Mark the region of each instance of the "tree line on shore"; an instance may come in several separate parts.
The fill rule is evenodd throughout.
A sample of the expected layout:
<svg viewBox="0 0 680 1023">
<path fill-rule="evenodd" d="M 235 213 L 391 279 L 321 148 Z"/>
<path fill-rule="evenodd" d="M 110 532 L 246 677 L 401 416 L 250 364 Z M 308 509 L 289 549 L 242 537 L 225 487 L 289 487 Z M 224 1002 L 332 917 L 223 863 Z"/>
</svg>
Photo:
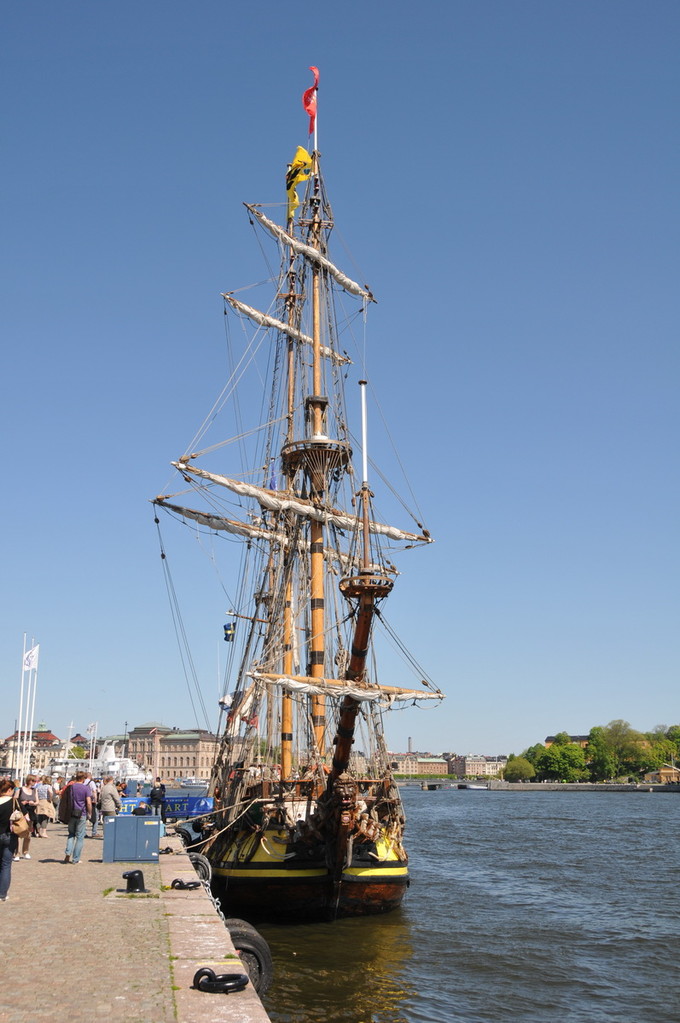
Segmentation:
<svg viewBox="0 0 680 1023">
<path fill-rule="evenodd" d="M 510 754 L 503 775 L 506 781 L 553 781 L 574 782 L 583 781 L 598 782 L 632 778 L 636 780 L 648 772 L 656 770 L 665 765 L 680 762 L 680 725 L 659 725 L 653 731 L 645 733 L 637 731 L 625 720 L 613 720 L 608 725 L 591 727 L 585 747 L 576 742 L 565 732 L 558 733 L 550 746 L 538 743 L 528 748 L 520 755 Z"/>
</svg>

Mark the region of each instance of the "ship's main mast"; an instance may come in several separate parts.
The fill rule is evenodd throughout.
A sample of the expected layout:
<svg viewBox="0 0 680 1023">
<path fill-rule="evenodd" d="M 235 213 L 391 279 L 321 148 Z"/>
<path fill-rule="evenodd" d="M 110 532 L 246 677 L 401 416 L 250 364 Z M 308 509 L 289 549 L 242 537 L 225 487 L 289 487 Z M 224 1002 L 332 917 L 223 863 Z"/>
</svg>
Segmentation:
<svg viewBox="0 0 680 1023">
<path fill-rule="evenodd" d="M 301 472 L 309 499 L 320 507 L 327 503 L 331 475 L 347 468 L 352 452 L 345 441 L 329 438 L 327 434 L 327 416 L 328 398 L 324 393 L 322 330 L 321 325 L 323 270 L 320 260 L 312 260 L 312 393 L 305 396 L 305 437 L 300 440 L 292 440 L 284 445 L 281 454 L 285 474 L 291 481 Z M 324 547 L 325 527 L 322 521 L 311 519 L 310 526 L 309 580 L 310 584 L 309 632 L 307 673 L 311 679 L 322 679 L 326 673 L 326 643 Z M 323 232 L 333 224 L 324 219 L 317 152 L 312 155 L 312 184 L 310 201 L 309 248 L 324 257 Z M 312 697 L 311 717 L 315 752 L 320 757 L 325 756 L 325 698 L 317 695 Z M 295 393 L 289 380 L 289 396 Z"/>
</svg>

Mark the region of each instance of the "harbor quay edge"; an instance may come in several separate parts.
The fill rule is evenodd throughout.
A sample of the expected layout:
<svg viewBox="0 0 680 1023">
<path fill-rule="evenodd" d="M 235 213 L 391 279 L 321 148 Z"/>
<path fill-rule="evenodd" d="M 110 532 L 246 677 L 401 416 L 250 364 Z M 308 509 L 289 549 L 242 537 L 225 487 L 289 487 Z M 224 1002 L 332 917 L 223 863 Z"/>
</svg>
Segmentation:
<svg viewBox="0 0 680 1023">
<path fill-rule="evenodd" d="M 651 793 L 680 793 L 680 784 L 660 784 L 641 782 L 634 783 L 580 782 L 507 782 L 502 780 L 490 779 L 487 788 L 494 791 L 523 792 L 587 792 L 600 793 L 609 792 L 632 793 L 636 792 Z"/>
<path fill-rule="evenodd" d="M 184 890 L 171 889 L 172 880 L 197 881 L 197 876 L 179 837 L 167 835 L 161 839 L 161 849 L 172 849 L 153 862 L 102 862 L 103 839 L 87 837 L 79 864 L 64 864 L 67 827 L 53 822 L 45 839 L 32 839 L 29 860 L 13 861 L 9 898 L 0 905 L 7 982 L 0 993 L 0 1023 L 39 1023 L 59 1017 L 73 1023 L 89 1023 L 96 1018 L 112 1023 L 266 1023 L 270 1020 L 252 984 L 230 994 L 199 991 L 192 988 L 194 973 L 205 966 L 217 973 L 245 973 L 226 927 L 204 887 Z M 123 873 L 142 870 L 145 893 L 129 894 Z"/>
</svg>

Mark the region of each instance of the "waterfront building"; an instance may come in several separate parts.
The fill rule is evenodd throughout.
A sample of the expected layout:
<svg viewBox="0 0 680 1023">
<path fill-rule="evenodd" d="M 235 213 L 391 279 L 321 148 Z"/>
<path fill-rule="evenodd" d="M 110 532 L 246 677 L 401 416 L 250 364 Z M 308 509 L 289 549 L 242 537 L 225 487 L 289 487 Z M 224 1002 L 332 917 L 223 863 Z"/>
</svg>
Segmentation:
<svg viewBox="0 0 680 1023">
<path fill-rule="evenodd" d="M 446 775 L 449 773 L 448 762 L 442 757 L 424 756 L 417 759 L 417 773 L 423 775 Z"/>
<path fill-rule="evenodd" d="M 410 751 L 406 754 L 400 753 L 390 753 L 392 768 L 396 773 L 407 775 L 415 775 L 418 771 L 418 755 Z"/>
<path fill-rule="evenodd" d="M 651 783 L 662 784 L 675 784 L 680 783 L 680 768 L 672 764 L 664 764 L 658 770 L 645 774 L 644 780 Z"/>
<path fill-rule="evenodd" d="M 169 727 L 159 722 L 148 722 L 134 727 L 128 732 L 127 751 L 130 758 L 138 763 L 141 769 L 155 777 L 159 776 L 169 781 L 190 778 L 206 783 L 209 779 L 216 752 L 217 737 L 206 729 L 182 730 L 176 727 Z"/>
<path fill-rule="evenodd" d="M 507 764 L 507 756 L 490 756 L 469 754 L 464 756 L 454 756 L 449 762 L 450 773 L 460 778 L 469 777 L 499 777 Z"/>
<path fill-rule="evenodd" d="M 445 776 L 448 772 L 448 763 L 445 757 L 415 752 L 410 752 L 406 754 L 400 753 L 389 753 L 392 770 L 396 773 L 410 776 L 440 774 Z"/>
<path fill-rule="evenodd" d="M 61 740 L 45 726 L 42 722 L 32 734 L 29 752 L 30 771 L 37 774 L 45 774 L 50 760 L 61 750 Z M 0 767 L 13 771 L 18 763 L 19 751 L 19 734 L 16 730 L 12 735 L 6 738 L 0 748 Z"/>
<path fill-rule="evenodd" d="M 170 727 L 158 722 L 147 722 L 122 735 L 102 737 L 98 740 L 95 755 L 97 765 L 104 758 L 108 764 L 115 759 L 117 765 L 115 773 L 109 764 L 107 771 L 118 774 L 129 765 L 133 774 L 148 778 L 162 775 L 168 782 L 189 777 L 205 783 L 209 780 L 215 756 L 217 737 L 205 729 L 185 730 Z M 51 774 L 58 764 L 60 773 L 72 772 L 76 766 L 87 764 L 90 740 L 78 732 L 67 740 L 61 739 L 41 724 L 33 734 L 30 751 L 30 770 L 37 774 Z M 0 770 L 13 773 L 18 757 L 18 734 L 16 732 L 0 743 Z M 365 757 L 358 752 L 354 755 L 354 768 L 360 775 L 365 767 Z M 87 755 L 81 759 L 72 757 L 73 747 L 82 747 Z"/>
<path fill-rule="evenodd" d="M 218 738 L 212 733 L 203 729 L 184 731 L 173 729 L 163 732 L 158 741 L 158 770 L 154 767 L 154 777 L 158 775 L 167 779 L 178 779 L 189 778 L 204 782 L 209 780 L 217 749 Z"/>
<path fill-rule="evenodd" d="M 128 732 L 127 751 L 127 756 L 138 764 L 142 771 L 152 774 L 154 778 L 161 774 L 161 741 L 164 736 L 173 732 L 173 729 L 158 722 L 149 722 L 135 727 Z"/>
</svg>

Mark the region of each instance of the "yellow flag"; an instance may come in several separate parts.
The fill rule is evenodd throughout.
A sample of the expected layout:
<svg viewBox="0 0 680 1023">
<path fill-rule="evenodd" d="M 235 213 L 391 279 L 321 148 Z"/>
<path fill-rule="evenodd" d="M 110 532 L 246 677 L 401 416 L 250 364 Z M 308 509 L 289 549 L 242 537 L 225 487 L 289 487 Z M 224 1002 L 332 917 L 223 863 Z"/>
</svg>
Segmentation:
<svg viewBox="0 0 680 1023">
<path fill-rule="evenodd" d="M 296 188 L 297 184 L 308 179 L 310 175 L 309 172 L 312 166 L 312 158 L 308 152 L 302 147 L 298 146 L 293 160 L 289 166 L 286 176 L 286 186 L 288 201 L 288 220 L 292 219 L 299 204 Z"/>
</svg>

